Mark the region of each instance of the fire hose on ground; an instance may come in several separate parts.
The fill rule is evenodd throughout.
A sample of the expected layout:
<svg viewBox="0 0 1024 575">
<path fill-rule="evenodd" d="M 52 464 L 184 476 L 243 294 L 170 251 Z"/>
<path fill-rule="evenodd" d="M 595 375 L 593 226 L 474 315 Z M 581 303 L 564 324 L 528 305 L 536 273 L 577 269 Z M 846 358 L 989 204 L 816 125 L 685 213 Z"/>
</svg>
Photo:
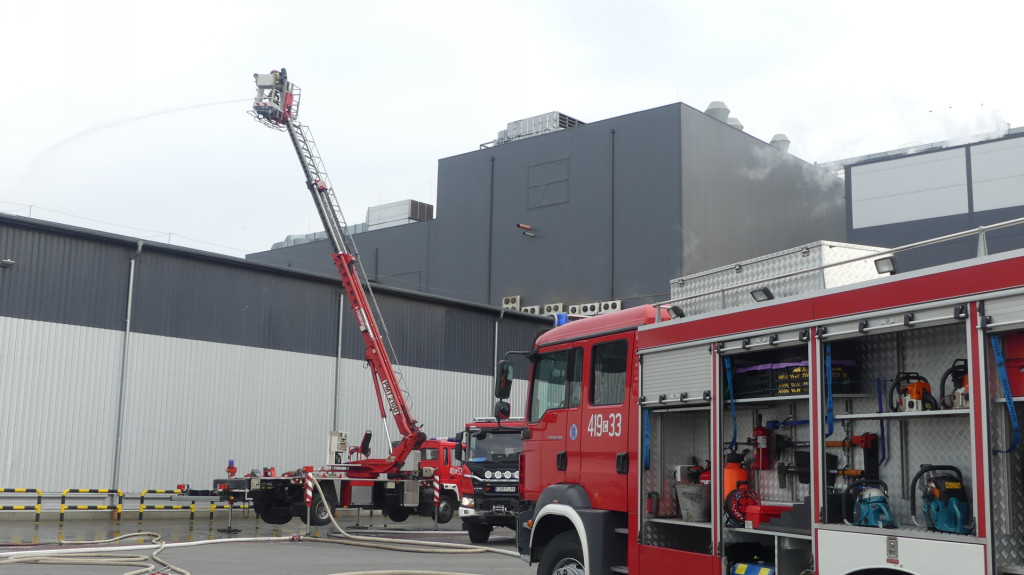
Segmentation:
<svg viewBox="0 0 1024 575">
<path fill-rule="evenodd" d="M 148 537 L 152 539 L 152 543 L 139 545 L 77 548 L 71 549 L 24 551 L 0 553 L 0 565 L 20 563 L 32 564 L 75 565 L 102 565 L 136 567 L 141 569 L 130 571 L 124 575 L 142 575 L 155 572 L 158 564 L 167 570 L 183 575 L 191 575 L 188 571 L 174 566 L 157 557 L 164 549 L 226 543 L 306 541 L 352 545 L 397 551 L 419 553 L 477 553 L 490 552 L 519 558 L 518 552 L 464 544 L 426 541 L 412 541 L 379 537 L 353 535 L 341 528 L 332 514 L 330 519 L 337 532 L 331 532 L 327 538 L 319 537 L 290 536 L 238 538 L 168 544 L 161 541 L 161 535 L 150 532 L 133 533 L 111 539 L 92 541 L 61 541 L 59 544 L 91 545 L 117 542 L 126 539 Z M 429 571 L 389 570 L 385 571 L 370 571 L 346 572 L 345 575 L 468 575 L 458 573 Z M 130 555 L 124 553 L 155 549 L 150 555 Z M 322 499 L 324 494 L 318 482 L 313 482 Z"/>
</svg>

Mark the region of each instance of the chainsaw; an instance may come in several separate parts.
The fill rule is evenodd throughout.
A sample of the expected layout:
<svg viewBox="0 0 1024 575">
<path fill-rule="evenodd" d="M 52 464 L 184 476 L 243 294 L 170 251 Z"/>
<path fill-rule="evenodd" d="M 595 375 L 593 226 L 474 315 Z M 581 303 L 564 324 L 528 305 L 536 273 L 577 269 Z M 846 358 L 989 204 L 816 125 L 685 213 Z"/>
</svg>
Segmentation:
<svg viewBox="0 0 1024 575">
<path fill-rule="evenodd" d="M 922 506 L 928 529 L 941 532 L 965 535 L 973 533 L 973 521 L 969 506 L 969 502 L 961 472 L 957 467 L 945 465 L 923 465 L 911 482 L 911 492 L 916 491 L 917 481 L 925 475 L 924 490 L 922 494 Z M 916 524 L 916 512 L 915 499 L 911 497 L 911 515 Z"/>
<path fill-rule="evenodd" d="M 941 408 L 932 393 L 931 387 L 927 379 L 915 372 L 904 372 L 897 374 L 890 388 L 889 398 L 891 412 L 916 412 L 937 410 Z"/>
<path fill-rule="evenodd" d="M 887 486 L 883 481 L 875 479 L 865 479 L 852 482 L 843 492 L 843 505 L 844 513 L 851 512 L 852 517 L 847 521 L 853 525 L 884 528 L 896 528 L 899 524 L 893 519 L 889 503 Z M 856 499 L 851 509 L 847 499 L 856 492 Z"/>
<path fill-rule="evenodd" d="M 966 359 L 956 359 L 953 364 L 942 376 L 940 383 L 940 401 L 943 408 L 948 409 L 965 409 L 969 408 L 969 391 L 967 377 L 968 371 Z M 949 395 L 946 394 L 946 383 L 949 379 L 953 389 Z"/>
</svg>

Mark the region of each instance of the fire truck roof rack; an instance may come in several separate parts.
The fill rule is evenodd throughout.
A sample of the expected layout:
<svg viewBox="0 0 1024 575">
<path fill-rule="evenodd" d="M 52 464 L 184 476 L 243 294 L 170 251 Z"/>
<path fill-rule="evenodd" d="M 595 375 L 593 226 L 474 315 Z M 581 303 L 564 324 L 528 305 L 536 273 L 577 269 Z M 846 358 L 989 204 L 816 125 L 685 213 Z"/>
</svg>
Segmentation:
<svg viewBox="0 0 1024 575">
<path fill-rule="evenodd" d="M 884 275 L 896 273 L 896 255 L 902 252 L 976 235 L 978 236 L 977 257 L 988 255 L 986 232 L 1024 224 L 1024 217 L 892 248 L 886 248 L 827 241 L 820 241 L 675 279 L 671 283 L 671 299 L 656 305 L 660 308 L 676 310 L 675 317 L 699 315 L 752 303 L 751 296 L 758 302 L 799 295 L 805 293 L 869 280 Z"/>
</svg>

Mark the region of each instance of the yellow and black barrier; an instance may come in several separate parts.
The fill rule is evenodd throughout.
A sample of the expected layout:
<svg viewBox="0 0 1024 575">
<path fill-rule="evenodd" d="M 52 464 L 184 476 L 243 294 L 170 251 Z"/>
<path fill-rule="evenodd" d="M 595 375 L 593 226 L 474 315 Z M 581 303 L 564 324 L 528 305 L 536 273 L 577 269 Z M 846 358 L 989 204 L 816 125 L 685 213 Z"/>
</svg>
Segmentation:
<svg viewBox="0 0 1024 575">
<path fill-rule="evenodd" d="M 214 521 L 214 511 L 217 509 L 227 509 L 231 510 L 235 509 L 248 510 L 250 509 L 250 505 L 246 503 L 237 503 L 231 502 L 223 503 L 211 502 L 210 507 L 210 521 Z"/>
<path fill-rule="evenodd" d="M 59 522 L 63 523 L 66 510 L 70 509 L 79 510 L 115 510 L 115 520 L 119 522 L 121 517 L 124 496 L 122 491 L 114 489 L 67 489 L 62 492 L 60 511 Z M 117 493 L 117 502 L 116 506 L 106 505 L 82 505 L 70 506 L 66 504 L 67 496 L 70 494 L 76 495 L 81 494 L 107 494 L 112 495 Z"/>
<path fill-rule="evenodd" d="M 38 489 L 28 488 L 0 488 L 0 493 L 36 493 L 36 503 L 34 506 L 18 505 L 0 505 L 0 510 L 25 510 L 34 509 L 35 513 L 35 523 L 39 524 L 42 505 L 42 491 Z"/>
<path fill-rule="evenodd" d="M 151 505 L 147 506 L 145 502 L 147 494 L 160 494 L 167 495 L 184 494 L 183 490 L 179 489 L 167 490 L 159 489 L 143 490 L 140 495 L 139 511 L 138 520 L 142 523 L 144 513 L 147 508 L 155 510 L 190 510 L 189 518 L 190 522 L 194 520 L 195 510 L 195 500 L 192 500 L 189 505 Z"/>
</svg>

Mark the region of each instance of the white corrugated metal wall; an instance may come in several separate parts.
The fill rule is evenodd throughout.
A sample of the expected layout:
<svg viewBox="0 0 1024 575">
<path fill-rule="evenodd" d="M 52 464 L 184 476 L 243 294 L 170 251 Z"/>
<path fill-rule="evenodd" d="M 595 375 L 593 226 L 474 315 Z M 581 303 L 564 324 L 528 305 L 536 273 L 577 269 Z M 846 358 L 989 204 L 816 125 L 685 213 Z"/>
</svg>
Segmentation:
<svg viewBox="0 0 1024 575">
<path fill-rule="evenodd" d="M 63 324 L 57 324 L 0 317 L 0 423 L 4 432 L 0 436 L 0 486 L 7 488 L 35 488 L 47 491 L 61 491 L 67 488 L 111 488 L 113 461 L 111 453 L 116 434 L 116 413 L 123 333 Z"/>
<path fill-rule="evenodd" d="M 280 471 L 325 463 L 328 432 L 334 427 L 349 433 L 351 444 L 358 442 L 365 428 L 374 431 L 373 457 L 387 454 L 387 439 L 380 420 L 371 376 L 362 362 L 322 356 L 139 334 L 131 334 L 118 477 L 114 478 L 117 417 L 124 332 L 0 317 L 0 392 L 0 414 L 5 432 L 0 440 L 0 486 L 37 488 L 49 493 L 73 489 L 117 488 L 127 493 L 172 488 L 180 482 L 207 489 L 233 458 L 241 471 L 273 466 Z M 410 409 L 428 436 L 450 436 L 472 417 L 490 415 L 493 402 L 491 377 L 404 367 L 403 388 L 408 391 Z M 513 416 L 522 416 L 526 385 L 518 383 L 512 396 Z M 337 394 L 337 420 L 331 403 Z M 398 437 L 389 416 L 392 440 Z"/>
</svg>

